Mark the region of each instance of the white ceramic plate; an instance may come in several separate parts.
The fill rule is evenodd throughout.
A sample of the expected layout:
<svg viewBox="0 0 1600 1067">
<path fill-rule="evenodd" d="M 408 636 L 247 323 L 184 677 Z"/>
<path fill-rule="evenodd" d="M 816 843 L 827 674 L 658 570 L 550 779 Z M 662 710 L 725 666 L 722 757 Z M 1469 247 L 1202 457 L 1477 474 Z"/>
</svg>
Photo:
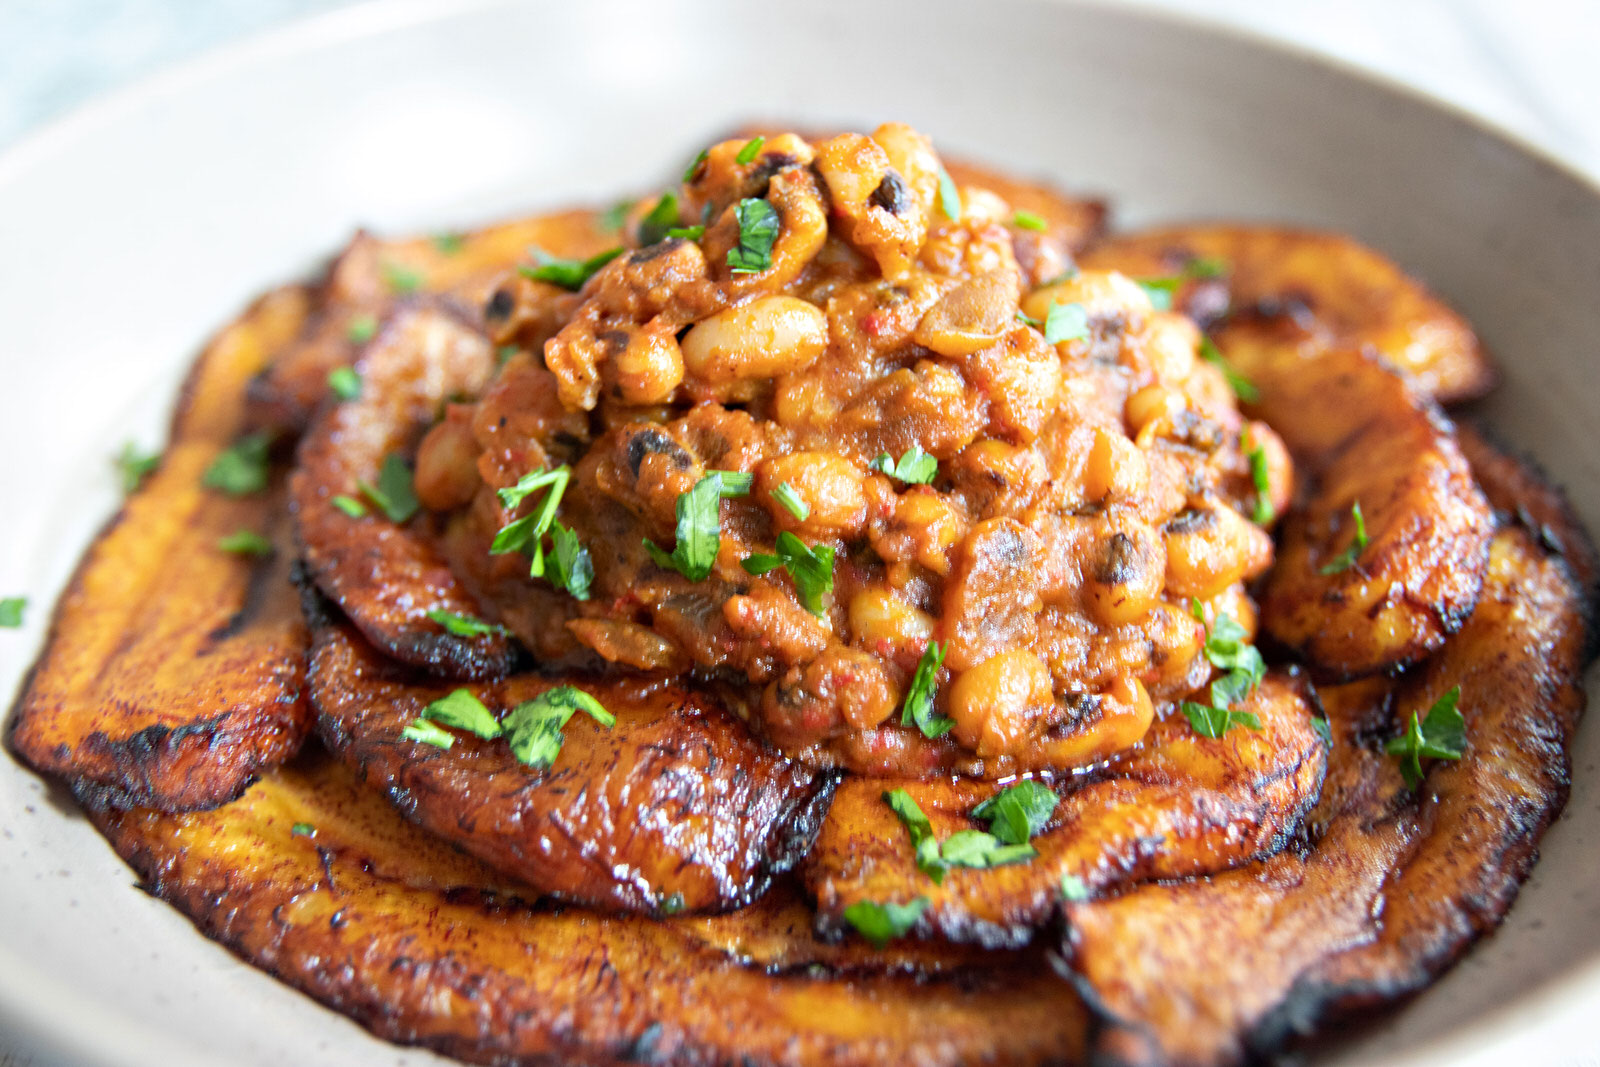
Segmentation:
<svg viewBox="0 0 1600 1067">
<path fill-rule="evenodd" d="M 26 630 L 0 634 L 0 693 L 12 692 L 36 649 L 50 605 L 92 530 L 117 504 L 108 458 L 127 437 L 155 443 L 178 376 L 203 337 L 267 284 L 305 273 L 361 223 L 389 232 L 438 229 L 655 186 L 709 136 L 751 116 L 854 125 L 901 118 L 933 134 L 940 146 L 1113 197 L 1120 222 L 1202 217 L 1290 220 L 1344 229 L 1397 257 L 1471 316 L 1507 376 L 1484 412 L 1503 435 L 1538 456 L 1600 530 L 1600 391 L 1593 382 L 1600 327 L 1600 193 L 1529 151 L 1430 102 L 1279 47 L 1175 19 L 1110 8 L 1018 0 L 813 0 L 780 6 L 709 0 L 624 4 L 436 0 L 354 8 L 218 54 L 87 109 L 0 158 L 0 511 L 5 517 L 0 593 L 33 599 Z M 132 877 L 60 792 L 0 757 L 0 1033 L 50 1064 L 427 1064 L 433 1055 L 389 1047 L 204 940 L 176 911 L 135 891 Z M 1504 929 L 1407 1010 L 1323 1057 L 1330 1063 L 1599 1063 L 1590 1026 L 1600 1006 L 1600 730 L 1580 735 L 1572 802 Z"/>
</svg>

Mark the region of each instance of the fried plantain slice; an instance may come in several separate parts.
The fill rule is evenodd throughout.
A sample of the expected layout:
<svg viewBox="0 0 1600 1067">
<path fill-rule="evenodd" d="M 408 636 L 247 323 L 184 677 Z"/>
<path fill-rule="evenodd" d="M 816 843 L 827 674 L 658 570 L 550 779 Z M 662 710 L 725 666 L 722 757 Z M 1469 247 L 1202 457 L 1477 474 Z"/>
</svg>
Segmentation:
<svg viewBox="0 0 1600 1067">
<path fill-rule="evenodd" d="M 1310 820 L 1323 833 L 1315 846 L 1197 883 L 1140 887 L 1117 899 L 1069 906 L 1069 949 L 1084 992 L 1111 1023 L 1099 1036 L 1097 1055 L 1108 1064 L 1229 1063 L 1268 1052 L 1330 1018 L 1394 1001 L 1422 988 L 1502 919 L 1535 857 L 1538 839 L 1566 801 L 1570 771 L 1568 747 L 1586 699 L 1579 681 L 1585 656 L 1586 599 L 1563 560 L 1546 552 L 1532 533 L 1513 523 L 1496 534 L 1483 600 L 1465 627 L 1421 668 L 1400 682 L 1364 682 L 1325 694 L 1336 737 L 1323 804 Z M 1387 736 L 1458 684 L 1467 741 L 1462 759 L 1435 761 L 1417 792 L 1404 787 L 1394 758 L 1383 754 L 1369 728 L 1383 719 Z M 1528 470 L 1507 487 L 1530 512 L 1552 505 L 1552 498 Z"/>
<path fill-rule="evenodd" d="M 763 748 L 738 721 L 691 693 L 646 682 L 578 683 L 618 718 L 606 729 L 580 714 L 565 727 L 565 744 L 552 768 L 542 770 L 519 762 L 505 742 L 460 735 L 448 751 L 401 736 L 428 704 L 449 694 L 453 686 L 421 681 L 386 663 L 346 625 L 321 619 L 315 628 L 310 676 L 319 733 L 332 750 L 387 793 L 410 819 L 550 896 L 612 909 L 668 913 L 722 909 L 750 902 L 804 855 L 831 794 L 833 781 Z M 507 711 L 560 684 L 560 679 L 524 674 L 472 689 L 488 708 Z"/>
<path fill-rule="evenodd" d="M 516 648 L 506 633 L 492 630 L 471 635 L 453 634 L 428 616 L 429 610 L 479 618 L 484 612 L 459 583 L 446 560 L 414 523 L 395 522 L 370 500 L 362 501 L 366 513 L 355 517 L 340 508 L 340 497 L 361 500 L 361 485 L 379 485 L 386 460 L 409 452 L 452 394 L 477 392 L 493 371 L 494 361 L 488 341 L 444 310 L 425 306 L 406 306 L 387 322 L 357 364 L 363 386 L 359 398 L 327 407 L 301 442 L 298 466 L 290 480 L 290 503 L 306 563 L 318 586 L 342 608 L 367 638 L 400 661 L 456 677 L 483 678 L 506 674 L 515 662 Z"/>
<path fill-rule="evenodd" d="M 328 391 L 328 372 L 353 362 L 374 328 L 403 299 L 412 294 L 432 294 L 476 319 L 503 274 L 532 259 L 532 248 L 556 257 L 584 259 L 619 243 L 617 233 L 607 228 L 598 212 L 571 210 L 501 223 L 466 233 L 390 241 L 360 231 L 335 259 L 318 294 L 318 304 L 296 344 L 249 384 L 251 422 L 290 435 L 303 431 Z"/>
<path fill-rule="evenodd" d="M 1470 614 L 1479 597 L 1493 524 L 1491 511 L 1454 439 L 1452 425 L 1405 378 L 1363 353 L 1345 349 L 1328 351 L 1311 364 L 1265 341 L 1248 361 L 1261 395 L 1255 411 L 1284 436 L 1311 485 L 1304 506 L 1294 510 L 1282 528 L 1276 564 L 1262 589 L 1261 624 L 1267 635 L 1307 657 L 1320 677 L 1337 680 L 1407 666 L 1439 646 Z M 1230 353 L 1259 344 L 1237 336 Z"/>
<path fill-rule="evenodd" d="M 66 777 L 84 797 L 177 810 L 204 808 L 235 797 L 258 772 L 294 755 L 310 726 L 310 713 L 302 698 L 305 631 L 286 571 L 294 556 L 286 526 L 280 477 L 260 492 L 236 497 L 203 487 L 205 472 L 241 431 L 243 384 L 297 333 L 307 311 L 308 293 L 291 286 L 265 295 L 208 344 L 183 386 L 162 464 L 127 501 L 85 554 L 56 610 L 48 640 L 17 703 L 10 729 L 11 746 L 36 769 Z M 271 536 L 276 551 L 267 559 L 230 554 L 218 541 L 241 530 Z"/>
<path fill-rule="evenodd" d="M 1314 359 L 1329 348 L 1370 348 L 1412 377 L 1423 392 L 1445 404 L 1485 395 L 1495 384 L 1495 371 L 1467 322 L 1385 256 L 1347 237 L 1329 232 L 1256 225 L 1199 224 L 1160 228 L 1108 239 L 1080 257 L 1085 268 L 1118 270 L 1140 278 L 1181 276 L 1198 261 L 1225 269 L 1219 278 L 1190 277 L 1179 292 L 1177 304 L 1209 328 L 1220 325 L 1225 335 L 1230 322 L 1269 322 L 1279 329 L 1300 359 Z"/>
<path fill-rule="evenodd" d="M 529 907 L 505 896 L 492 872 L 409 824 L 336 762 L 308 760 L 264 778 L 237 802 L 214 812 L 184 816 L 96 809 L 96 822 L 153 893 L 175 904 L 205 932 L 247 960 L 391 1041 L 420 1045 L 478 1064 L 613 1063 L 955 1064 L 981 1062 L 1032 1064 L 1079 1062 L 1086 1038 L 1086 1012 L 1038 955 L 1007 959 L 998 966 L 896 974 L 894 967 L 835 971 L 827 958 L 791 973 L 767 974 L 758 958 L 747 962 L 704 932 L 724 920 L 603 917 L 577 909 Z M 783 933 L 767 928 L 765 952 L 799 961 L 809 954 L 805 934 L 785 949 Z"/>
<path fill-rule="evenodd" d="M 854 777 L 842 783 L 806 866 L 807 883 L 817 898 L 818 922 L 826 932 L 848 929 L 842 912 L 857 901 L 905 903 L 919 896 L 928 899 L 915 933 L 1000 948 L 1023 945 L 1058 911 L 1063 875 L 1076 878 L 1094 895 L 1139 880 L 1209 874 L 1279 850 L 1315 802 L 1325 768 L 1325 750 L 1311 723 L 1311 711 L 1290 680 L 1270 674 L 1245 707 L 1260 717 L 1260 731 L 1237 726 L 1215 739 L 1200 737 L 1176 710 L 1155 724 L 1141 747 L 1111 762 L 1098 780 L 1065 793 L 1045 829 L 1030 842 L 1039 854 L 1027 862 L 987 869 L 951 869 L 938 885 L 917 869 L 907 832 L 882 797 L 886 789 L 904 788 L 927 814 L 937 838 L 977 827 L 968 813 L 997 790 L 989 784 L 955 781 L 900 782 Z"/>
</svg>

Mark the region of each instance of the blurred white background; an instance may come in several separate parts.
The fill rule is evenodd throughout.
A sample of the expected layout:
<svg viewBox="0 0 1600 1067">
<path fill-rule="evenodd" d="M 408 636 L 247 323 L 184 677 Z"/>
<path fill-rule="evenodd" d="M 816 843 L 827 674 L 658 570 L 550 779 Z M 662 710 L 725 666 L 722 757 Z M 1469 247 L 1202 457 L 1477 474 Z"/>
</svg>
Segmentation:
<svg viewBox="0 0 1600 1067">
<path fill-rule="evenodd" d="M 1261 33 L 1348 61 L 1430 92 L 1514 132 L 1593 174 L 1600 175 L 1600 95 L 1600 3 L 1595 0 L 1122 0 L 1127 3 L 1168 9 Z M 76 105 L 134 79 L 217 46 L 288 21 L 351 6 L 351 0 L 0 0 L 0 148 Z"/>
</svg>

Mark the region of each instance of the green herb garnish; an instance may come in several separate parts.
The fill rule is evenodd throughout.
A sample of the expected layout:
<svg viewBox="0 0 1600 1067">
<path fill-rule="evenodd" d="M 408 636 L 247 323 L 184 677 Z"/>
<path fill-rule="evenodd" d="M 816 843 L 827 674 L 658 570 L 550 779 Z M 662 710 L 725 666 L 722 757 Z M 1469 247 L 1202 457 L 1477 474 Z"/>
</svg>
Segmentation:
<svg viewBox="0 0 1600 1067">
<path fill-rule="evenodd" d="M 754 161 L 765 143 L 766 137 L 758 135 L 745 143 L 735 157 L 737 163 L 741 165 L 748 165 Z"/>
<path fill-rule="evenodd" d="M 1183 269 L 1183 275 L 1188 278 L 1195 279 L 1211 279 L 1221 277 L 1227 274 L 1229 270 L 1229 265 L 1228 261 L 1219 257 L 1195 257 L 1187 262 Z"/>
<path fill-rule="evenodd" d="M 1275 513 L 1270 494 L 1271 489 L 1267 458 L 1264 446 L 1257 444 L 1249 453 L 1250 471 L 1256 494 L 1252 512 L 1252 520 L 1259 525 L 1267 525 L 1275 519 Z"/>
<path fill-rule="evenodd" d="M 754 474 L 747 472 L 720 470 L 707 472 L 717 474 L 721 479 L 721 494 L 723 498 L 732 498 L 745 496 L 751 492 L 754 482 Z"/>
<path fill-rule="evenodd" d="M 544 692 L 531 701 L 518 705 L 505 716 L 501 726 L 513 753 L 520 762 L 536 768 L 547 768 L 554 763 L 562 747 L 562 729 L 577 711 L 582 710 L 602 726 L 608 728 L 614 726 L 615 718 L 590 694 L 571 686 L 561 686 Z"/>
<path fill-rule="evenodd" d="M 23 615 L 28 602 L 27 597 L 7 597 L 0 600 L 0 627 L 9 628 L 19 628 L 23 623 Z"/>
<path fill-rule="evenodd" d="M 540 468 L 520 478 L 514 486 L 496 491 L 503 508 L 516 509 L 529 495 L 545 490 L 545 495 L 533 512 L 500 528 L 491 544 L 490 553 L 499 554 L 521 551 L 531 555 L 530 576 L 545 577 L 546 566 L 544 540 L 555 520 L 555 515 L 571 476 L 571 468 L 564 466 L 549 471 Z"/>
<path fill-rule="evenodd" d="M 937 460 L 918 445 L 912 445 L 896 462 L 889 452 L 880 453 L 868 466 L 905 484 L 930 484 L 937 474 Z"/>
<path fill-rule="evenodd" d="M 346 328 L 346 339 L 355 344 L 362 344 L 370 340 L 376 333 L 378 329 L 378 320 L 373 314 L 362 314 L 351 317 Z"/>
<path fill-rule="evenodd" d="M 1043 326 L 1042 322 L 1019 309 L 1015 315 L 1016 320 L 1034 328 L 1039 329 Z"/>
<path fill-rule="evenodd" d="M 1266 665 L 1258 650 L 1248 642 L 1248 634 L 1240 624 L 1226 613 L 1219 612 L 1208 631 L 1203 650 L 1206 657 L 1213 666 L 1226 673 L 1212 682 L 1210 688 L 1211 704 L 1188 701 L 1181 702 L 1181 709 L 1197 733 L 1208 738 L 1219 738 L 1231 727 L 1237 725 L 1259 730 L 1262 726 L 1256 713 L 1232 711 L 1232 706 L 1244 702 L 1266 674 Z M 1191 599 L 1191 612 L 1203 621 L 1203 610 L 1197 600 Z"/>
<path fill-rule="evenodd" d="M 419 510 L 420 505 L 414 493 L 412 470 L 397 453 L 390 453 L 385 457 L 375 484 L 364 481 L 358 481 L 358 489 L 367 500 L 381 511 L 393 522 L 398 524 L 406 522 Z"/>
<path fill-rule="evenodd" d="M 218 539 L 217 545 L 220 550 L 241 556 L 260 557 L 271 555 L 274 551 L 274 546 L 268 538 L 254 531 L 242 529 Z"/>
<path fill-rule="evenodd" d="M 402 295 L 413 293 L 423 286 L 425 278 L 423 272 L 416 268 L 392 262 L 386 262 L 380 265 L 380 271 L 383 281 L 392 292 Z"/>
<path fill-rule="evenodd" d="M 473 637 L 489 635 L 504 635 L 508 633 L 504 626 L 482 620 L 470 615 L 449 612 L 437 608 L 426 611 L 426 616 L 454 636 Z"/>
<path fill-rule="evenodd" d="M 1424 778 L 1420 760 L 1425 758 L 1458 760 L 1463 755 L 1466 741 L 1465 719 L 1458 709 L 1461 691 L 1457 684 L 1437 699 L 1421 719 L 1415 711 L 1411 715 L 1409 725 L 1404 733 L 1388 742 L 1385 749 L 1388 754 L 1398 756 L 1400 769 L 1408 786 L 1415 790 Z"/>
<path fill-rule="evenodd" d="M 515 344 L 508 344 L 499 347 L 496 352 L 496 360 L 498 365 L 503 365 L 519 352 L 519 347 Z"/>
<path fill-rule="evenodd" d="M 1087 885 L 1080 877 L 1070 874 L 1063 874 L 1060 880 L 1060 893 L 1064 901 L 1075 903 L 1086 901 L 1090 898 L 1090 891 Z"/>
<path fill-rule="evenodd" d="M 1088 313 L 1082 305 L 1076 302 L 1064 304 L 1051 302 L 1044 327 L 1044 336 L 1047 343 L 1052 344 L 1085 338 L 1089 335 Z"/>
<path fill-rule="evenodd" d="M 125 494 L 131 494 L 138 489 L 146 477 L 159 466 L 161 458 L 160 453 L 145 453 L 131 441 L 124 444 L 114 461 L 119 474 L 122 489 Z"/>
<path fill-rule="evenodd" d="M 314 837 L 316 833 L 315 827 L 311 823 L 303 822 L 297 822 L 291 826 L 291 834 L 295 836 Z"/>
<path fill-rule="evenodd" d="M 458 688 L 446 696 L 427 705 L 421 713 L 422 719 L 429 720 L 469 732 L 483 739 L 492 739 L 502 736 L 502 725 L 476 695 L 464 688 Z"/>
<path fill-rule="evenodd" d="M 1326 745 L 1332 745 L 1332 733 L 1330 721 L 1325 715 L 1315 715 L 1310 718 L 1313 729 Z"/>
<path fill-rule="evenodd" d="M 264 490 L 268 483 L 270 436 L 266 431 L 259 431 L 240 438 L 229 448 L 220 453 L 208 468 L 202 478 L 202 485 L 233 496 L 244 496 Z"/>
<path fill-rule="evenodd" d="M 623 200 L 615 203 L 600 215 L 597 220 L 598 225 L 603 231 L 610 232 L 620 231 L 626 221 L 628 215 L 635 205 L 635 201 L 629 200 Z"/>
<path fill-rule="evenodd" d="M 1059 797 L 1054 791 L 1039 782 L 1026 780 L 1004 790 L 978 805 L 971 813 L 973 818 L 990 821 L 990 833 L 1001 842 L 1013 845 L 1022 845 L 1042 831 L 1059 802 Z"/>
<path fill-rule="evenodd" d="M 662 195 L 639 223 L 639 239 L 642 246 L 652 245 L 669 236 L 671 230 L 680 225 L 680 212 L 678 200 L 675 194 L 669 192 Z"/>
<path fill-rule="evenodd" d="M 905 904 L 883 903 L 867 900 L 857 901 L 844 909 L 843 916 L 860 934 L 880 950 L 891 940 L 901 937 L 914 926 L 929 904 L 928 898 L 920 896 Z"/>
<path fill-rule="evenodd" d="M 337 495 L 330 500 L 331 504 L 347 516 L 351 518 L 364 518 L 367 514 L 367 509 L 361 502 L 347 495 Z"/>
<path fill-rule="evenodd" d="M 1199 346 L 1199 355 L 1206 361 L 1220 368 L 1230 388 L 1238 399 L 1246 403 L 1253 403 L 1259 399 L 1259 390 L 1249 379 L 1234 369 L 1215 344 L 1209 337 L 1202 335 Z"/>
<path fill-rule="evenodd" d="M 708 159 L 709 153 L 709 148 L 703 148 L 688 166 L 684 172 L 682 181 L 686 184 L 690 183 L 694 180 L 696 173 L 704 162 Z"/>
<path fill-rule="evenodd" d="M 670 555 L 646 538 L 642 541 L 655 563 L 662 568 L 675 570 L 691 581 L 703 581 L 709 576 L 720 546 L 720 502 L 722 495 L 722 481 L 719 473 L 713 472 L 704 476 L 687 492 L 680 494 L 676 503 L 676 543 Z"/>
<path fill-rule="evenodd" d="M 1155 278 L 1136 279 L 1136 282 L 1148 297 L 1154 310 L 1159 311 L 1168 311 L 1172 308 L 1175 292 L 1184 279 L 1180 276 L 1170 276 Z"/>
<path fill-rule="evenodd" d="M 454 255 L 460 252 L 464 243 L 463 234 L 452 232 L 435 234 L 431 240 L 435 249 L 443 255 Z"/>
<path fill-rule="evenodd" d="M 776 209 L 764 199 L 747 198 L 740 201 L 735 211 L 739 227 L 738 244 L 727 252 L 726 261 L 733 273 L 758 273 L 772 267 L 771 253 L 780 230 L 780 221 Z"/>
<path fill-rule="evenodd" d="M 808 504 L 788 482 L 783 482 L 770 492 L 772 499 L 778 503 L 798 521 L 805 521 L 808 517 L 811 510 Z"/>
<path fill-rule="evenodd" d="M 529 279 L 550 283 L 570 291 L 577 291 L 600 269 L 623 253 L 624 249 L 619 246 L 582 260 L 569 259 L 552 256 L 537 248 L 531 248 L 530 252 L 538 262 L 537 266 L 518 266 L 518 272 Z"/>
<path fill-rule="evenodd" d="M 984 869 L 1025 861 L 1037 855 L 1036 850 L 1024 840 L 1005 844 L 993 834 L 970 829 L 958 831 L 941 843 L 936 839 L 930 822 L 912 797 L 903 788 L 882 793 L 882 798 L 906 827 L 911 838 L 917 867 L 937 884 L 941 884 L 945 873 L 953 867 Z"/>
<path fill-rule="evenodd" d="M 1355 566 L 1361 553 L 1370 544 L 1359 500 L 1353 504 L 1351 512 L 1355 525 L 1355 533 L 1351 545 L 1327 564 L 1320 568 L 1319 573 L 1325 576 L 1343 572 Z"/>
<path fill-rule="evenodd" d="M 808 547 L 795 535 L 787 530 L 779 533 L 776 542 L 776 554 L 752 554 L 741 561 L 741 566 L 751 575 L 762 575 L 781 566 L 789 573 L 803 606 L 814 615 L 824 616 L 823 596 L 833 590 L 834 547 L 827 545 Z"/>
<path fill-rule="evenodd" d="M 934 835 L 930 821 L 907 791 L 903 789 L 882 792 L 882 798 L 906 828 L 910 837 L 918 869 L 940 884 L 948 867 L 941 858 L 939 844 Z"/>
<path fill-rule="evenodd" d="M 1012 224 L 1019 228 L 1037 232 L 1042 232 L 1048 227 L 1043 217 L 1033 212 L 1022 210 L 1016 210 L 1013 215 Z"/>
<path fill-rule="evenodd" d="M 1254 713 L 1233 711 L 1226 708 L 1185 700 L 1180 707 L 1196 733 L 1208 738 L 1220 738 L 1231 727 L 1237 725 L 1257 730 L 1261 728 L 1259 717 Z"/>
<path fill-rule="evenodd" d="M 327 383 L 334 396 L 343 401 L 355 400 L 360 397 L 362 390 L 362 381 L 359 373 L 349 366 L 341 366 L 330 371 L 327 377 Z"/>
<path fill-rule="evenodd" d="M 951 222 L 959 222 L 962 216 L 962 205 L 959 192 L 953 180 L 941 164 L 938 173 L 939 203 L 943 213 Z"/>
<path fill-rule="evenodd" d="M 925 736 L 932 738 L 942 736 L 954 727 L 954 720 L 934 713 L 933 706 L 939 672 L 943 665 L 948 647 L 931 641 L 920 659 L 903 702 L 901 720 L 902 725 L 915 724 Z"/>
<path fill-rule="evenodd" d="M 432 745 L 448 751 L 456 741 L 453 734 L 430 721 L 419 718 L 406 726 L 401 734 L 402 738 Z"/>
<path fill-rule="evenodd" d="M 556 519 L 551 528 L 552 549 L 548 556 L 549 565 L 546 577 L 558 588 L 564 589 L 577 600 L 584 601 L 589 599 L 594 575 L 593 562 L 588 550 L 573 531 Z"/>
</svg>

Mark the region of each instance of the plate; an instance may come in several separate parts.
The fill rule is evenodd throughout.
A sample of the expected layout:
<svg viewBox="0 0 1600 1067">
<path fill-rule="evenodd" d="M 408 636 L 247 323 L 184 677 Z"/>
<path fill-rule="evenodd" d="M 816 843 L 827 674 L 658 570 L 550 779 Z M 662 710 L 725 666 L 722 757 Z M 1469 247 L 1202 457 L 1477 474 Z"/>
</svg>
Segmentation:
<svg viewBox="0 0 1600 1067">
<path fill-rule="evenodd" d="M 0 691 L 13 692 L 42 639 L 47 612 L 82 547 L 118 501 L 108 457 L 127 439 L 155 444 L 179 374 L 206 335 L 267 284 L 308 273 L 359 224 L 387 232 L 439 230 L 660 185 L 700 143 L 751 117 L 858 126 L 899 118 L 931 133 L 940 147 L 1113 198 L 1120 223 L 1206 218 L 1280 220 L 1339 228 L 1387 251 L 1466 313 L 1495 354 L 1507 381 L 1478 413 L 1568 487 L 1591 528 L 1600 529 L 1600 398 L 1593 371 L 1600 310 L 1600 191 L 1533 151 L 1434 102 L 1280 46 L 1171 16 L 1042 0 L 808 0 L 803 6 L 684 0 L 652 3 L 401 2 L 353 8 L 223 51 L 97 104 L 21 144 L 0 161 L 0 333 L 7 383 L 0 396 L 0 508 L 7 517 L 0 592 L 31 597 L 27 628 L 0 634 Z M 205 941 L 176 911 L 135 891 L 132 877 L 59 789 L 0 757 L 0 1031 L 50 1064 L 436 1064 L 432 1054 L 390 1047 Z M 1505 927 L 1415 1003 L 1317 1054 L 1325 1064 L 1596 1063 L 1591 1027 L 1600 996 L 1600 730 L 1580 732 L 1572 800 Z"/>
</svg>

